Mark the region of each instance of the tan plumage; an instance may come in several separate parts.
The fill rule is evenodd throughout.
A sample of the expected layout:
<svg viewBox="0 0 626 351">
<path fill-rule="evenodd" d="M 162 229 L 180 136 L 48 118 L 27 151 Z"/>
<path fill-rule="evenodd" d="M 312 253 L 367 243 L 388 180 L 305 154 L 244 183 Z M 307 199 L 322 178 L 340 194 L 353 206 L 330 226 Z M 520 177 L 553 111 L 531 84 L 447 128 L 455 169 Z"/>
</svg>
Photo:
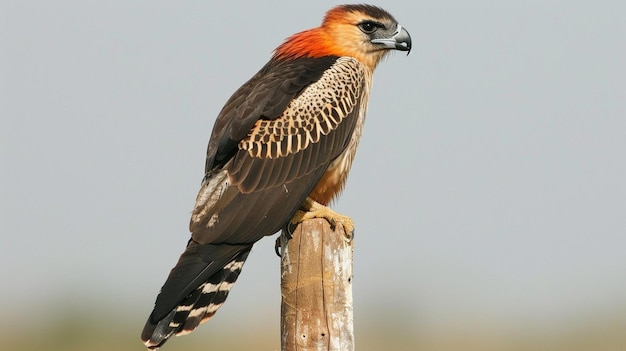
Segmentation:
<svg viewBox="0 0 626 351">
<path fill-rule="evenodd" d="M 209 319 L 224 302 L 231 287 L 237 278 L 253 244 L 264 236 L 273 234 L 287 224 L 302 204 L 304 211 L 322 207 L 314 203 L 328 204 L 343 188 L 361 136 L 374 69 L 382 57 L 392 49 L 410 51 L 409 34 L 385 10 L 367 5 L 345 5 L 329 10 L 321 26 L 292 36 L 277 48 L 271 60 L 253 77 L 234 93 L 224 106 L 215 123 L 207 151 L 206 172 L 190 221 L 191 240 L 162 288 L 141 337 L 148 348 L 157 349 L 172 335 L 181 335 L 192 331 L 201 323 Z M 296 218 L 303 218 L 300 211 Z"/>
<path fill-rule="evenodd" d="M 324 136 L 323 143 L 330 144 L 320 156 L 326 158 L 328 153 L 336 153 L 340 148 L 345 150 L 340 158 L 332 163 L 331 172 L 337 170 L 346 175 L 358 143 L 365 113 L 365 106 L 372 76 L 359 61 L 349 57 L 341 57 L 325 72 L 319 80 L 308 87 L 295 99 L 291 101 L 281 116 L 273 120 L 258 120 L 248 136 L 239 143 L 239 149 L 248 151 L 249 157 L 263 159 L 273 159 L 295 155 L 313 144 L 319 144 Z M 342 143 L 347 137 L 341 133 L 334 139 L 329 134 L 337 130 L 340 126 L 353 131 L 347 148 L 335 140 L 341 137 Z M 301 169 L 301 165 L 292 165 L 280 168 L 285 170 L 273 183 L 282 183 L 288 178 L 290 169 Z M 313 196 L 318 202 L 329 203 L 320 195 L 327 194 L 331 197 L 337 192 L 330 193 L 327 189 Z M 233 171 L 232 176 L 237 177 L 238 173 Z M 332 188 L 341 187 L 341 184 L 336 184 Z M 327 177 L 330 181 L 336 177 Z M 345 121 L 349 116 L 351 121 Z"/>
<path fill-rule="evenodd" d="M 311 143 L 318 143 L 322 137 L 337 129 L 342 120 L 352 112 L 362 94 L 365 73 L 362 66 L 357 60 L 346 57 L 342 57 L 326 71 L 318 81 L 307 88 L 295 99 L 290 102 L 281 116 L 272 120 L 258 120 L 246 138 L 240 141 L 238 149 L 247 151 L 251 157 L 264 158 L 276 158 L 290 154 L 294 154 L 304 149 Z"/>
</svg>

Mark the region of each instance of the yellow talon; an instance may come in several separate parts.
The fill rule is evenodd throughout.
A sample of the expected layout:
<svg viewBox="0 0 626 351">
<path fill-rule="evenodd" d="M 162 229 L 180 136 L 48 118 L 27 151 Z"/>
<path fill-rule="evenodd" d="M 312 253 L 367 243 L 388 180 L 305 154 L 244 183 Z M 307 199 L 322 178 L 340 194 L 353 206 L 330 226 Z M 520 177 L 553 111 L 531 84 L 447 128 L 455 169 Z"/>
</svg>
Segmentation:
<svg viewBox="0 0 626 351">
<path fill-rule="evenodd" d="M 316 218 L 322 218 L 327 220 L 333 228 L 339 223 L 340 223 L 347 235 L 351 236 L 354 231 L 354 221 L 348 216 L 342 215 L 308 197 L 302 205 L 300 210 L 298 209 L 291 220 L 291 224 L 295 225 L 306 220 Z"/>
</svg>

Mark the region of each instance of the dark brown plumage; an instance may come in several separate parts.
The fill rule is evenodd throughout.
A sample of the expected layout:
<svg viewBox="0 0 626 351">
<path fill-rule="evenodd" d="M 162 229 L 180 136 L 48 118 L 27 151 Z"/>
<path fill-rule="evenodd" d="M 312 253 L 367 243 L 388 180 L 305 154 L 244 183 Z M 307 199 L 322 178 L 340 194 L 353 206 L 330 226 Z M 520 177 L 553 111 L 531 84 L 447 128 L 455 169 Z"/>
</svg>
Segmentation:
<svg viewBox="0 0 626 351">
<path fill-rule="evenodd" d="M 322 26 L 294 35 L 278 48 L 270 61 L 253 77 L 234 93 L 218 115 L 208 146 L 205 175 L 190 221 L 191 240 L 158 295 L 154 309 L 144 327 L 142 339 L 149 348 L 158 348 L 171 336 L 190 332 L 213 315 L 224 302 L 231 287 L 237 278 L 253 244 L 264 236 L 271 235 L 287 225 L 301 205 L 316 202 L 326 205 L 343 187 L 361 134 L 373 71 L 380 59 L 391 49 L 410 51 L 410 38 L 388 13 L 379 8 L 367 5 L 344 5 L 328 11 Z"/>
</svg>

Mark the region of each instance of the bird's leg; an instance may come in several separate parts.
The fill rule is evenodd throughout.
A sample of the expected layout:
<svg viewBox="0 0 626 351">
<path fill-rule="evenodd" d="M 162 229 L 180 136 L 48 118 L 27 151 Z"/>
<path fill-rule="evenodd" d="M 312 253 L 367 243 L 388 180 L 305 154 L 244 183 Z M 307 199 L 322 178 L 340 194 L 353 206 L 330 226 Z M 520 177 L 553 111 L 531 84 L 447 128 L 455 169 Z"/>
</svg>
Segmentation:
<svg viewBox="0 0 626 351">
<path fill-rule="evenodd" d="M 291 224 L 295 225 L 306 220 L 316 218 L 322 218 L 327 220 L 333 228 L 339 223 L 341 223 L 347 235 L 352 237 L 354 230 L 354 222 L 350 217 L 337 213 L 328 207 L 317 202 L 309 197 L 308 196 L 301 206 L 296 212 L 291 220 Z"/>
</svg>

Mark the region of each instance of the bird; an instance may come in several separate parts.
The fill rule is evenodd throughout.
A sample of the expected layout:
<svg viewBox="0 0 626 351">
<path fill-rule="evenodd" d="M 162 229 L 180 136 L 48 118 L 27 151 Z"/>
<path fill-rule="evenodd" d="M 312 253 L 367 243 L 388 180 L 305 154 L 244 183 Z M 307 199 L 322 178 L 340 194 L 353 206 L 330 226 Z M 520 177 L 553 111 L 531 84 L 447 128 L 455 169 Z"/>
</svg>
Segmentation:
<svg viewBox="0 0 626 351">
<path fill-rule="evenodd" d="M 343 189 L 362 134 L 374 70 L 382 59 L 393 51 L 411 52 L 411 38 L 407 30 L 399 24 L 389 12 L 377 6 L 365 4 L 338 5 L 327 11 L 320 26 L 292 35 L 276 48 L 268 62 L 229 98 L 216 118 L 208 144 L 204 175 L 191 216 L 189 228 L 191 236 L 184 251 L 163 285 L 141 335 L 141 339 L 148 349 L 159 349 L 171 336 L 188 334 L 212 317 L 224 302 L 255 242 L 288 226 L 312 218 L 324 218 L 333 224 L 341 223 L 347 233 L 352 233 L 355 226 L 349 217 L 337 213 L 328 207 Z"/>
</svg>

